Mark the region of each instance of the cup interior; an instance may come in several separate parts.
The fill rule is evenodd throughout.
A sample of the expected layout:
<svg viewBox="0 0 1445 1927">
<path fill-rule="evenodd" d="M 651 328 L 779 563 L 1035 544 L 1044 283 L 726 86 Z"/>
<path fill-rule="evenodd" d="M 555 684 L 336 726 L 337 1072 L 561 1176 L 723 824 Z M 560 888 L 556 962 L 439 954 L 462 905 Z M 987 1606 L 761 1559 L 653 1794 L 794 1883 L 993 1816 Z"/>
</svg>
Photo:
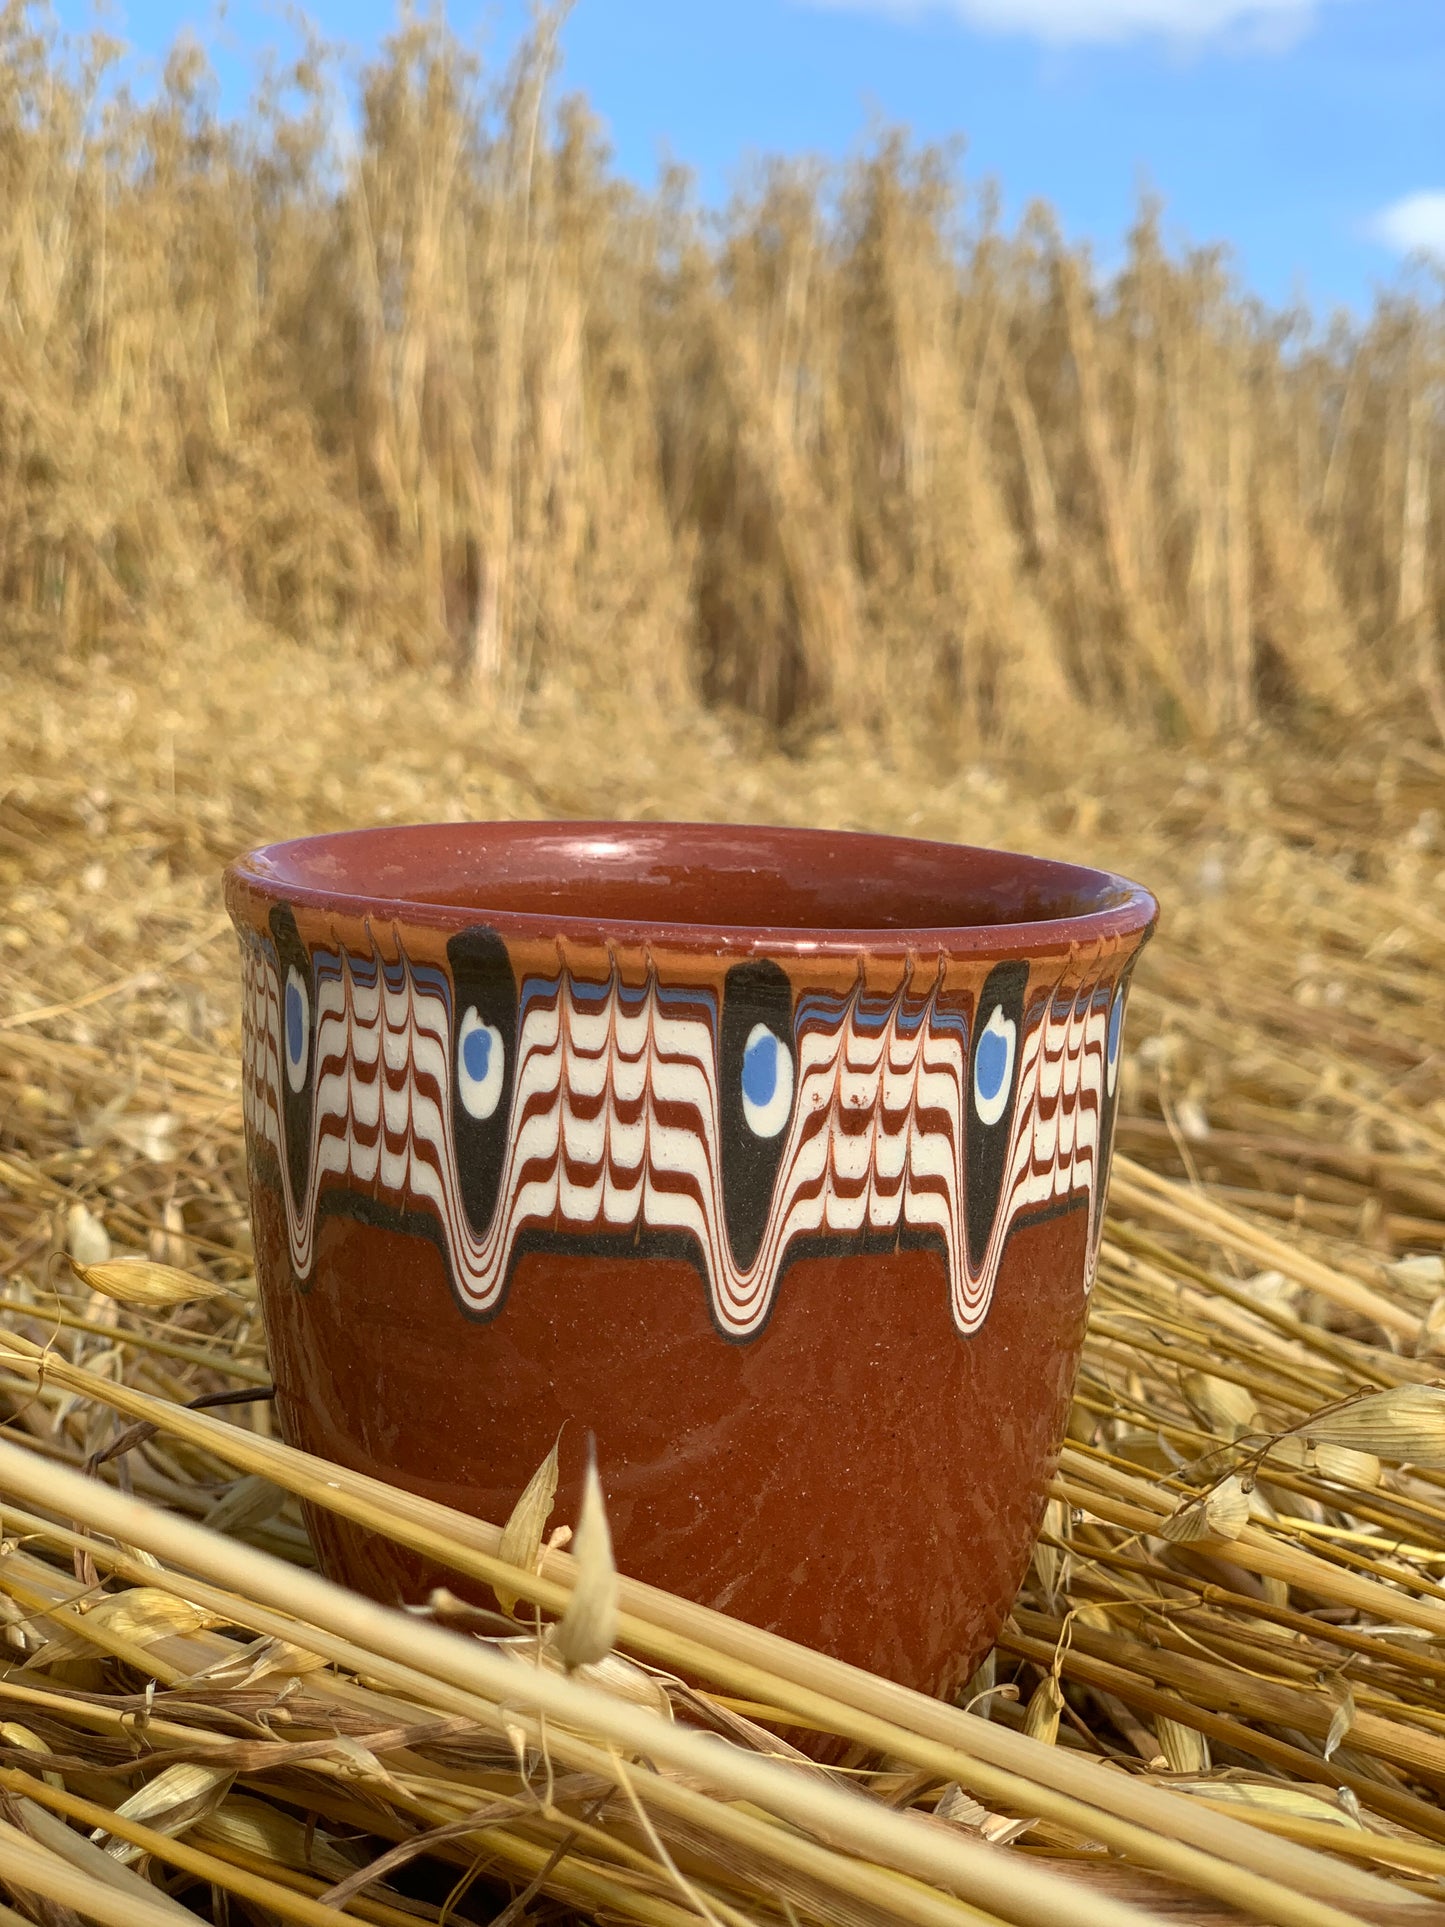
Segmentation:
<svg viewBox="0 0 1445 1927">
<path fill-rule="evenodd" d="M 866 931 L 925 933 L 1095 921 L 1101 917 L 1116 929 L 1151 922 L 1155 905 L 1146 892 L 1116 876 L 1067 863 L 960 845 L 824 830 L 653 823 L 483 823 L 379 828 L 296 840 L 255 852 L 233 868 L 234 879 L 267 895 L 366 905 L 380 913 L 426 912 L 610 926 L 827 934 Z"/>
</svg>

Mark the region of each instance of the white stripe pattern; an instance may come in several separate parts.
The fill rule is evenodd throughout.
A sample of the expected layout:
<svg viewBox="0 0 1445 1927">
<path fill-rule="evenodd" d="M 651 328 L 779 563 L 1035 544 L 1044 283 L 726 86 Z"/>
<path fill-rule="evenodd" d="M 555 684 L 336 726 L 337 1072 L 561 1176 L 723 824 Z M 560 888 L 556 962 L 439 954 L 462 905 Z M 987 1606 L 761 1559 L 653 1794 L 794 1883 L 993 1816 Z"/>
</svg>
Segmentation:
<svg viewBox="0 0 1445 1927">
<path fill-rule="evenodd" d="M 1001 1189 L 984 1250 L 969 1252 L 965 1221 L 967 1108 L 973 1097 L 964 1020 L 939 1005 L 944 965 L 922 994 L 905 985 L 892 997 L 800 995 L 795 1022 L 796 1086 L 761 1240 L 750 1264 L 737 1264 L 726 1230 L 715 999 L 707 989 L 663 991 L 652 973 L 642 985 L 583 983 L 568 973 L 522 986 L 506 1147 L 496 1205 L 485 1231 L 474 1231 L 463 1197 L 453 1137 L 453 1055 L 461 1022 L 442 972 L 410 962 L 319 951 L 312 958 L 311 1113 L 305 1146 L 286 1145 L 284 975 L 266 939 L 244 936 L 244 1110 L 251 1146 L 276 1154 L 292 1268 L 304 1280 L 314 1265 L 319 1201 L 328 1190 L 351 1191 L 433 1219 L 457 1297 L 474 1314 L 497 1310 L 525 1233 L 682 1233 L 695 1247 L 717 1325 L 729 1338 L 748 1338 L 766 1322 L 781 1273 L 800 1242 L 818 1238 L 929 1238 L 947 1260 L 953 1321 L 965 1335 L 984 1322 L 1011 1230 L 1022 1220 L 1077 1202 L 1087 1211 L 1088 1289 L 1100 1237 L 1109 1016 L 1123 957 L 1113 949 L 1026 998 L 1017 1046 L 1016 1098 L 997 1128 L 1008 1132 Z M 299 1158 L 304 1181 L 293 1186 L 288 1149 Z"/>
</svg>

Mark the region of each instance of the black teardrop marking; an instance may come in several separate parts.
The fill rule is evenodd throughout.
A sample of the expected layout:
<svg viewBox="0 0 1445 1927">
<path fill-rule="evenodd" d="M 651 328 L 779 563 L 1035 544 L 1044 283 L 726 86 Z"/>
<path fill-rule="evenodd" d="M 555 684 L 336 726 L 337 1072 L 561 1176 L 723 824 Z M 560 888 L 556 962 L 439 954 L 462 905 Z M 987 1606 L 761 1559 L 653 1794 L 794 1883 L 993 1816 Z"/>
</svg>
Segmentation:
<svg viewBox="0 0 1445 1927">
<path fill-rule="evenodd" d="M 309 1174 L 315 1070 L 316 1022 L 316 995 L 310 956 L 301 939 L 292 907 L 284 901 L 271 906 L 268 923 L 279 967 L 279 991 L 281 1011 L 281 1036 L 280 1091 L 286 1158 L 293 1202 L 298 1209 L 302 1205 Z M 299 1091 L 293 1091 L 287 1071 L 286 993 L 290 969 L 296 969 L 307 992 L 307 1031 L 306 1074 Z"/>
<path fill-rule="evenodd" d="M 734 1263 L 745 1269 L 756 1257 L 767 1221 L 780 1161 L 788 1133 L 786 1126 L 770 1139 L 755 1135 L 746 1121 L 743 1104 L 743 1060 L 748 1037 L 759 1022 L 767 1026 L 794 1059 L 792 986 L 784 970 L 771 959 L 758 959 L 735 965 L 727 974 L 724 985 L 719 1042 L 719 1094 L 721 1179 L 726 1227 Z M 794 1062 L 794 1103 L 797 1099 L 796 1066 Z"/>
<path fill-rule="evenodd" d="M 995 964 L 984 983 L 974 1014 L 968 1062 L 968 1080 L 965 1095 L 965 1216 L 969 1262 L 975 1267 L 982 1261 L 998 1210 L 1017 1095 L 1019 1065 L 1023 1042 L 1024 1000 L 1029 978 L 1029 965 L 1020 959 Z M 996 1008 L 1016 1027 L 1008 1093 L 1000 1118 L 990 1126 L 978 1116 L 975 1098 L 976 1061 L 980 1040 Z"/>
<path fill-rule="evenodd" d="M 489 926 L 474 926 L 448 939 L 447 954 L 453 985 L 450 1076 L 452 1117 L 456 1162 L 463 1204 L 472 1232 L 480 1237 L 487 1231 L 495 1211 L 505 1165 L 518 1038 L 518 995 L 513 969 L 504 940 Z M 504 1043 L 503 1085 L 499 1102 L 489 1118 L 475 1118 L 460 1100 L 458 1042 L 466 1012 L 474 1006 L 482 1022 L 495 1027 Z"/>
</svg>

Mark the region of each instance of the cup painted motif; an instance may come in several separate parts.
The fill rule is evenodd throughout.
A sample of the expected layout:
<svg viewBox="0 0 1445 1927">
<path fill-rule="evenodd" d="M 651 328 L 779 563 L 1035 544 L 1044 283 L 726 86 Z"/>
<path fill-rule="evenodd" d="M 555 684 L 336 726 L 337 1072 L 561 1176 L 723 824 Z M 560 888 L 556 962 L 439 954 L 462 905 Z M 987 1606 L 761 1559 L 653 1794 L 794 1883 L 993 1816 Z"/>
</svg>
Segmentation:
<svg viewBox="0 0 1445 1927">
<path fill-rule="evenodd" d="M 1021 1579 L 1064 1428 L 1100 1238 L 1130 972 L 1157 913 L 1148 892 L 1099 871 L 966 847 L 818 831 L 641 824 L 477 824 L 371 830 L 275 845 L 239 860 L 225 879 L 244 981 L 244 1105 L 257 1262 L 285 1436 L 295 1444 L 498 1521 L 562 1430 L 561 1518 L 574 1517 L 587 1435 L 594 1434 L 622 1570 L 930 1691 L 952 1687 L 987 1649 Z M 418 1599 L 444 1575 L 326 1515 L 310 1521 L 326 1569 L 384 1600 Z"/>
</svg>

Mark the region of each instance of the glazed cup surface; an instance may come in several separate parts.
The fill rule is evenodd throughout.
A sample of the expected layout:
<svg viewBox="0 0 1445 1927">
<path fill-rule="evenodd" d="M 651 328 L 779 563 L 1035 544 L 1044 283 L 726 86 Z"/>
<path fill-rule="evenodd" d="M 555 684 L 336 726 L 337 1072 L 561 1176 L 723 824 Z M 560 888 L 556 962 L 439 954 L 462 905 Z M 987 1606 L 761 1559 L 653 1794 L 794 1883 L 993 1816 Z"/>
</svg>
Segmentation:
<svg viewBox="0 0 1445 1927">
<path fill-rule="evenodd" d="M 964 847 L 830 832 L 655 824 L 477 824 L 366 831 L 276 845 L 239 860 L 225 878 L 244 978 L 244 1106 L 257 1262 L 285 1436 L 296 1444 L 499 1522 L 561 1431 L 564 1477 L 557 1518 L 572 1518 L 587 1435 L 594 1434 L 621 1569 L 927 1690 L 947 1690 L 987 1651 L 1023 1573 L 1066 1420 L 1101 1230 L 1129 974 L 1156 915 L 1149 894 L 1105 872 Z M 319 1553 L 330 1572 L 387 1600 L 418 1599 L 445 1575 L 326 1516 L 311 1518 Z"/>
</svg>

